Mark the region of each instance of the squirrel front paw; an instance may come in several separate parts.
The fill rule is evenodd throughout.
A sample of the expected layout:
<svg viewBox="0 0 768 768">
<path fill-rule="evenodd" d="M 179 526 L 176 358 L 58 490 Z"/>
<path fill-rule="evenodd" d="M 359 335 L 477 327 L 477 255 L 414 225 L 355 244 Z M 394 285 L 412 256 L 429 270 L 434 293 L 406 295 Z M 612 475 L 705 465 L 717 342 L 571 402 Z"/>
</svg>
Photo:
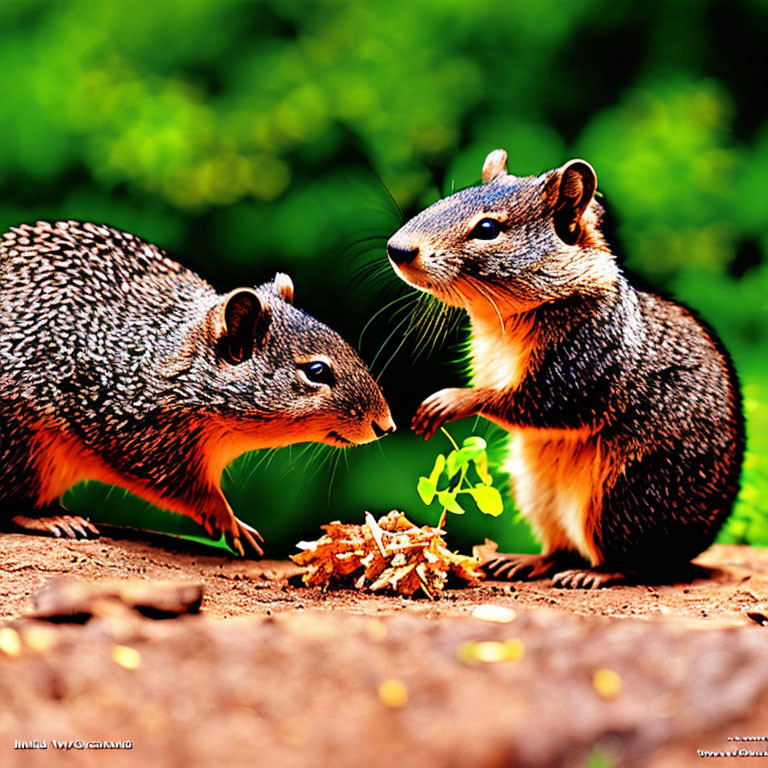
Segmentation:
<svg viewBox="0 0 768 768">
<path fill-rule="evenodd" d="M 237 518 L 233 517 L 233 524 L 231 529 L 225 532 L 225 539 L 228 545 L 237 552 L 240 556 L 246 557 L 251 557 L 255 554 L 258 558 L 263 555 L 263 550 L 260 544 L 263 543 L 263 538 L 257 530 Z"/>
<path fill-rule="evenodd" d="M 478 400 L 476 390 L 468 388 L 448 388 L 439 391 L 426 399 L 418 408 L 412 420 L 412 429 L 418 434 L 423 434 L 425 440 L 430 439 L 443 424 L 450 421 L 474 415 L 479 412 Z"/>
</svg>

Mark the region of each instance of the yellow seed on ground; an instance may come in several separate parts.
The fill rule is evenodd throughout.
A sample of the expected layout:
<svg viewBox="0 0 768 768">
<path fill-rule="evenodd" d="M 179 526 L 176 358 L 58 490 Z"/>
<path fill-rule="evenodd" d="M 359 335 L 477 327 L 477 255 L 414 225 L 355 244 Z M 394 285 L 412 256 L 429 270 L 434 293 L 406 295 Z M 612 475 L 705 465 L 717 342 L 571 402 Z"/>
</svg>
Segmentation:
<svg viewBox="0 0 768 768">
<path fill-rule="evenodd" d="M 14 657 L 18 656 L 21 652 L 22 645 L 20 636 L 15 630 L 9 627 L 0 629 L 0 651 L 1 651 L 8 656 Z"/>
<path fill-rule="evenodd" d="M 516 612 L 512 609 L 497 605 L 491 604 L 481 604 L 475 608 L 471 614 L 473 618 L 487 622 L 498 623 L 511 623 L 516 617 Z"/>
<path fill-rule="evenodd" d="M 604 698 L 609 699 L 615 698 L 620 692 L 622 685 L 622 681 L 621 677 L 616 671 L 606 668 L 598 668 L 593 675 L 593 686 L 597 693 Z"/>
<path fill-rule="evenodd" d="M 524 644 L 520 639 L 514 638 L 505 641 L 504 645 L 506 646 L 507 656 L 507 660 L 512 661 L 519 661 L 524 656 L 525 648 Z"/>
<path fill-rule="evenodd" d="M 380 684 L 378 693 L 381 700 L 386 706 L 394 708 L 399 708 L 405 705 L 408 700 L 408 690 L 405 684 L 401 681 L 397 679 L 387 679 Z"/>
<path fill-rule="evenodd" d="M 135 669 L 139 666 L 141 659 L 139 652 L 133 648 L 121 645 L 115 645 L 112 650 L 112 656 L 114 661 L 119 665 L 127 669 Z"/>
<path fill-rule="evenodd" d="M 38 653 L 45 653 L 53 650 L 56 646 L 58 641 L 54 630 L 44 626 L 29 626 L 23 633 L 23 640 L 25 645 L 30 649 Z"/>
<path fill-rule="evenodd" d="M 466 642 L 459 648 L 458 655 L 459 660 L 465 663 L 491 663 L 507 661 L 518 661 L 523 657 L 525 650 L 524 643 L 519 639 L 515 638 L 504 641 L 492 641 Z"/>
</svg>

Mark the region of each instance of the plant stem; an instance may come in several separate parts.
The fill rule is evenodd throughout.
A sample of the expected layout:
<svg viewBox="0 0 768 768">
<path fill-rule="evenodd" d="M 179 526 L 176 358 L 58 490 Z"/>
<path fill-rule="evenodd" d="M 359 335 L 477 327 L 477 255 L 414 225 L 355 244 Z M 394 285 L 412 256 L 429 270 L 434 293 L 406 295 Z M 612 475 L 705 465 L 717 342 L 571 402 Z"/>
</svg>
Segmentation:
<svg viewBox="0 0 768 768">
<path fill-rule="evenodd" d="M 458 445 L 452 437 L 445 428 L 441 426 L 440 429 L 448 439 L 452 445 L 454 449 L 454 450 L 458 451 L 459 449 Z"/>
</svg>

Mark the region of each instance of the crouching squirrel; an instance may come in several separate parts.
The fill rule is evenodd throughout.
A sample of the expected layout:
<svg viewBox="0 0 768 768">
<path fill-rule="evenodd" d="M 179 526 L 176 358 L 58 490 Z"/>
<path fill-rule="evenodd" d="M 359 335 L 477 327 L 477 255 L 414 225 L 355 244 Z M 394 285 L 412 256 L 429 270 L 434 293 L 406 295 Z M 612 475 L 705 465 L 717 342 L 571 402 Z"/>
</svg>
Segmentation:
<svg viewBox="0 0 768 768">
<path fill-rule="evenodd" d="M 235 551 L 262 553 L 258 532 L 235 517 L 219 487 L 223 468 L 246 450 L 315 441 L 344 446 L 369 442 L 395 429 L 385 398 L 356 353 L 333 331 L 293 305 L 293 282 L 284 274 L 257 288 L 240 288 L 223 295 L 145 240 L 105 226 L 61 220 L 18 226 L 5 233 L 0 244 L 0 516 L 20 528 L 58 536 L 83 537 L 99 533 L 86 519 L 62 514 L 52 505 L 65 491 L 80 480 L 93 479 L 121 486 L 160 506 L 194 519 L 211 535 L 223 535 Z"/>
<path fill-rule="evenodd" d="M 597 587 L 628 578 L 650 578 L 673 573 L 713 542 L 737 495 L 745 435 L 738 382 L 728 354 L 714 333 L 680 304 L 634 288 L 620 269 L 600 230 L 603 209 L 594 197 L 597 182 L 593 167 L 579 159 L 536 177 L 519 178 L 506 172 L 507 153 L 496 149 L 484 162 L 482 184 L 441 199 L 408 222 L 390 240 L 386 249 L 396 272 L 409 284 L 469 313 L 473 386 L 440 390 L 422 403 L 413 420 L 413 429 L 429 438 L 443 422 L 480 414 L 510 431 L 510 471 L 516 503 L 543 543 L 542 555 L 501 555 L 486 567 L 493 576 L 517 580 L 553 576 L 556 586 Z"/>
</svg>

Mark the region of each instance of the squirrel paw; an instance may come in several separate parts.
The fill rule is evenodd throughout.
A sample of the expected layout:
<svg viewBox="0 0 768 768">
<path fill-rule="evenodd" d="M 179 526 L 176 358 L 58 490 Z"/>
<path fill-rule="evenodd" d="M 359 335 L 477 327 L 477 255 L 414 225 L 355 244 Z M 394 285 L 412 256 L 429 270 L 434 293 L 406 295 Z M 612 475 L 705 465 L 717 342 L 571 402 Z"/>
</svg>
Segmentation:
<svg viewBox="0 0 768 768">
<path fill-rule="evenodd" d="M 237 518 L 233 518 L 234 525 L 230 531 L 225 532 L 225 539 L 228 545 L 242 556 L 245 557 L 247 548 L 249 555 L 255 554 L 258 558 L 264 554 L 262 547 L 260 545 L 264 540 L 257 530 Z M 243 541 L 246 546 L 243 546 Z"/>
<path fill-rule="evenodd" d="M 524 581 L 545 578 L 560 570 L 567 564 L 574 564 L 581 559 L 569 553 L 557 552 L 548 555 L 516 554 L 500 554 L 482 565 L 483 569 L 490 579 L 516 581 Z"/>
<path fill-rule="evenodd" d="M 443 424 L 450 421 L 474 415 L 478 412 L 476 393 L 471 388 L 448 388 L 439 391 L 426 399 L 418 408 L 412 420 L 412 429 L 418 434 L 423 434 L 425 440 L 429 440 Z"/>
<path fill-rule="evenodd" d="M 555 574 L 553 578 L 553 586 L 562 588 L 579 589 L 597 589 L 628 581 L 629 575 L 622 572 L 608 572 L 590 569 L 569 569 Z"/>
<path fill-rule="evenodd" d="M 44 517 L 30 517 L 22 515 L 12 517 L 12 524 L 28 532 L 53 536 L 57 538 L 68 538 L 75 539 L 96 538 L 100 536 L 99 530 L 85 518 L 75 515 L 60 515 Z"/>
</svg>

